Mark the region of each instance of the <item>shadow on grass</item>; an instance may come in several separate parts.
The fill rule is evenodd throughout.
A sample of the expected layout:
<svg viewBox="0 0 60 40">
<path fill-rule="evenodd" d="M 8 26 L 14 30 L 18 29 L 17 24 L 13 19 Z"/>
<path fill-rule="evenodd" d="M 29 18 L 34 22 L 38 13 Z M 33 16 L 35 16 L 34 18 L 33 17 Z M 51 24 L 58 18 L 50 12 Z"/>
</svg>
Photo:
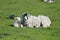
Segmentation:
<svg viewBox="0 0 60 40">
<path fill-rule="evenodd" d="M 1 35 L 0 33 L 0 39 L 3 38 L 7 37 L 11 34 L 6 33 L 2 33 Z"/>
<path fill-rule="evenodd" d="M 13 27 L 15 26 L 11 25 L 13 24 L 7 26 Z"/>
<path fill-rule="evenodd" d="M 14 15 L 10 15 L 5 19 L 14 19 L 14 17 L 18 17 Z"/>
</svg>

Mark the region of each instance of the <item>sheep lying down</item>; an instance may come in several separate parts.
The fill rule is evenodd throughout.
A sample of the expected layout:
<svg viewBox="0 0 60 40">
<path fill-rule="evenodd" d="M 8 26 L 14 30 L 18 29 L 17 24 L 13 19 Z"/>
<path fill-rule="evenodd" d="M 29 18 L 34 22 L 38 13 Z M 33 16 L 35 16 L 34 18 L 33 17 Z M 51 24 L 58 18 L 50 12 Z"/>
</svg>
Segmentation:
<svg viewBox="0 0 60 40">
<path fill-rule="evenodd" d="M 50 21 L 49 17 L 41 15 L 37 16 L 39 17 L 31 16 L 30 15 L 26 21 L 27 27 L 29 27 L 33 28 L 35 25 L 36 28 L 41 27 L 50 27 L 51 23 L 51 19 Z"/>
<path fill-rule="evenodd" d="M 25 18 L 24 21 L 19 18 L 21 17 L 15 17 L 14 20 L 15 20 L 13 24 L 13 26 L 18 27 L 23 27 L 22 20 L 24 23 L 25 25 L 26 23 L 27 27 L 32 28 L 37 27 L 35 28 L 42 27 L 50 27 L 51 23 L 51 19 L 50 21 L 49 17 L 42 15 L 36 16 L 38 17 L 30 15 L 28 16 L 29 17 L 25 16 L 26 20 Z"/>
</svg>

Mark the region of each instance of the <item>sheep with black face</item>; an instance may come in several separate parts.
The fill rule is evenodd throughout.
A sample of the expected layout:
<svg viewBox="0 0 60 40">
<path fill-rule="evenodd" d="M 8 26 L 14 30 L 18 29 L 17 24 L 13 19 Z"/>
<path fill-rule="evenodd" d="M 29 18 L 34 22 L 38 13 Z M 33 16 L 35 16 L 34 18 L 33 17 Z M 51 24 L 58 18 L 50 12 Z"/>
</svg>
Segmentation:
<svg viewBox="0 0 60 40">
<path fill-rule="evenodd" d="M 41 21 L 38 17 L 30 15 L 28 13 L 24 13 L 26 14 L 23 14 L 23 24 L 26 25 L 26 26 L 31 28 L 36 27 L 36 28 L 40 27 L 40 23 Z"/>
</svg>

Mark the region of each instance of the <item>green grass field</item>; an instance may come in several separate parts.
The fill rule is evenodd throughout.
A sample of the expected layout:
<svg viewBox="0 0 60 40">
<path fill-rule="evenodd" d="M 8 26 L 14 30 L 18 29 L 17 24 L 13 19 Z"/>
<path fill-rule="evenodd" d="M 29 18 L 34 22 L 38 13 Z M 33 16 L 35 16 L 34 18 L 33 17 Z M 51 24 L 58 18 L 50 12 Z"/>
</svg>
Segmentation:
<svg viewBox="0 0 60 40">
<path fill-rule="evenodd" d="M 60 40 L 60 0 L 55 0 L 54 3 L 51 4 L 42 2 L 41 0 L 0 0 L 0 18 L 1 16 L 0 21 L 0 40 Z M 12 26 L 10 26 L 13 22 L 13 20 L 11 19 L 7 19 L 8 16 L 13 14 L 17 16 L 21 17 L 21 14 L 25 12 L 28 12 L 32 14 L 33 15 L 37 16 L 38 15 L 45 15 L 49 17 L 51 19 L 52 23 L 50 28 L 49 29 L 41 28 L 16 28 Z"/>
</svg>

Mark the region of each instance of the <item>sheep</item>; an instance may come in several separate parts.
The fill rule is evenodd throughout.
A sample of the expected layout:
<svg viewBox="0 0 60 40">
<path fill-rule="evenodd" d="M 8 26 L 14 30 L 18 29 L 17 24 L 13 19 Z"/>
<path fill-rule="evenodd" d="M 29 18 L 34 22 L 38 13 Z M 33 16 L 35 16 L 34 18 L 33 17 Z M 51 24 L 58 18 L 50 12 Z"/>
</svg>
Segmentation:
<svg viewBox="0 0 60 40">
<path fill-rule="evenodd" d="M 44 0 L 44 2 L 52 3 L 54 0 Z"/>
<path fill-rule="evenodd" d="M 45 27 L 50 27 L 51 23 L 51 19 L 50 21 L 49 17 L 43 15 L 39 15 L 38 18 L 40 18 L 42 26 Z"/>
<path fill-rule="evenodd" d="M 14 26 L 18 28 L 19 27 L 23 27 L 23 25 L 22 25 L 20 17 L 14 17 L 15 21 L 14 20 L 13 26 Z"/>
<path fill-rule="evenodd" d="M 41 21 L 38 17 L 30 15 L 29 16 L 26 12 L 23 16 L 24 21 L 24 25 L 25 25 L 30 28 L 36 27 L 36 28 L 40 27 L 40 23 Z"/>
</svg>

